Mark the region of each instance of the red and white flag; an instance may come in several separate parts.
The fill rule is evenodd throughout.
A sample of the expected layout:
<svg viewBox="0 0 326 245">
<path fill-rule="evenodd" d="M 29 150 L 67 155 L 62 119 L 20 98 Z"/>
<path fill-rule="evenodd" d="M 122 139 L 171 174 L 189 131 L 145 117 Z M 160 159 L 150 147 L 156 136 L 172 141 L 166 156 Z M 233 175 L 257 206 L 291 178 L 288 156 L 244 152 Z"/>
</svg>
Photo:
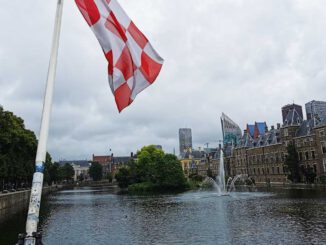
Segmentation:
<svg viewBox="0 0 326 245">
<path fill-rule="evenodd" d="M 163 60 L 150 44 L 148 40 L 130 19 L 116 0 L 75 0 L 78 7 L 88 24 L 95 34 L 104 52 L 106 58 L 109 64 L 108 67 L 109 83 L 115 98 L 119 112 L 132 103 L 137 95 L 139 93 L 154 82 L 160 72 L 163 62 Z"/>
</svg>

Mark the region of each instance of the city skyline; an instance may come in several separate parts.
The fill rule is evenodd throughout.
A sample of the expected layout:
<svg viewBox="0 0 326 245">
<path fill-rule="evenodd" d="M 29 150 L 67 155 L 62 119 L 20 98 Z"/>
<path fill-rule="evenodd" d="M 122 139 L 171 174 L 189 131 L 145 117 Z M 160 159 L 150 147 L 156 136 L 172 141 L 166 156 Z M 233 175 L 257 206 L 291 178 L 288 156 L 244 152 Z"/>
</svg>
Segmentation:
<svg viewBox="0 0 326 245">
<path fill-rule="evenodd" d="M 59 54 L 57 78 L 48 149 L 55 159 L 84 159 L 92 154 L 102 154 L 108 152 L 110 147 L 117 155 L 125 155 L 148 144 L 161 144 L 168 153 L 178 148 L 177 130 L 181 127 L 193 128 L 193 146 L 197 147 L 223 138 L 218 118 L 223 110 L 241 127 L 254 120 L 267 122 L 271 125 L 281 122 L 279 108 L 293 101 L 303 106 L 312 99 L 326 101 L 324 96 L 326 72 L 322 65 L 326 61 L 322 54 L 326 53 L 324 33 L 320 31 L 326 19 L 322 11 L 323 1 L 316 1 L 313 5 L 305 2 L 275 1 L 266 3 L 241 1 L 237 2 L 207 1 L 198 8 L 197 1 L 178 1 L 173 8 L 170 2 L 161 0 L 153 2 L 146 0 L 135 2 L 121 0 L 122 4 L 135 22 L 148 36 L 167 62 L 157 82 L 140 96 L 135 103 L 122 114 L 118 114 L 107 84 L 106 63 L 95 38 L 83 20 L 73 2 L 65 2 Z M 33 8 L 27 3 L 15 0 L 4 3 L 0 11 L 0 21 L 11 25 L 4 25 L 0 37 L 0 70 L 0 104 L 25 120 L 26 126 L 38 135 L 42 107 L 43 93 L 49 57 L 55 8 L 55 2 L 48 3 L 38 2 Z M 20 40 L 12 37 L 24 37 L 24 46 Z"/>
</svg>

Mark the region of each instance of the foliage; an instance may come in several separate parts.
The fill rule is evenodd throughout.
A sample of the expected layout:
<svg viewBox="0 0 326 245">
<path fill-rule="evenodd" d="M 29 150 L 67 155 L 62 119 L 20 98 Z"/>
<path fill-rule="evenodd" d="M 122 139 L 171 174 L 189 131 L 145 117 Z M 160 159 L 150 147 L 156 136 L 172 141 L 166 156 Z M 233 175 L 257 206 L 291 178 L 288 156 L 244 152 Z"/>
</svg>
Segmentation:
<svg viewBox="0 0 326 245">
<path fill-rule="evenodd" d="M 74 170 L 72 166 L 68 163 L 67 163 L 64 165 L 59 167 L 58 171 L 58 175 L 61 181 L 62 180 L 71 181 L 74 175 Z"/>
<path fill-rule="evenodd" d="M 213 176 L 213 173 L 211 169 L 209 167 L 207 171 L 207 176 L 213 178 L 216 176 Z"/>
<path fill-rule="evenodd" d="M 315 172 L 314 171 L 313 167 L 308 167 L 305 172 L 305 175 L 307 183 L 314 183 L 316 176 L 317 176 Z"/>
<path fill-rule="evenodd" d="M 89 169 L 89 174 L 94 181 L 97 181 L 102 180 L 103 174 L 103 169 L 101 164 L 97 162 L 92 162 L 92 163 Z"/>
<path fill-rule="evenodd" d="M 187 187 L 187 183 L 183 173 L 180 161 L 174 155 L 166 154 L 161 150 L 158 149 L 153 146 L 145 146 L 137 154 L 138 158 L 137 162 L 131 160 L 127 168 L 121 168 L 116 175 L 116 178 L 120 187 L 128 187 L 129 190 L 133 191 L 137 190 L 144 191 L 170 191 L 183 190 Z"/>
<path fill-rule="evenodd" d="M 0 181 L 6 184 L 15 185 L 16 187 L 23 184 L 28 186 L 31 182 L 34 171 L 36 150 L 37 146 L 37 141 L 35 133 L 25 128 L 24 121 L 19 117 L 15 116 L 12 112 L 6 111 L 0 106 Z"/>
<path fill-rule="evenodd" d="M 130 169 L 125 167 L 121 167 L 115 176 L 116 179 L 120 188 L 127 188 L 131 182 L 130 181 Z"/>
<path fill-rule="evenodd" d="M 198 173 L 194 173 L 189 175 L 189 179 L 193 181 L 202 182 L 204 178 L 203 177 L 203 176 L 196 174 Z"/>
<path fill-rule="evenodd" d="M 107 179 L 111 184 L 113 180 L 113 178 L 112 173 L 107 173 L 105 177 L 105 179 Z"/>
<path fill-rule="evenodd" d="M 322 184 L 326 184 L 326 175 L 322 175 L 321 177 L 320 175 L 320 181 Z"/>
<path fill-rule="evenodd" d="M 299 182 L 300 178 L 299 164 L 298 154 L 293 144 L 289 144 L 287 148 L 287 154 L 286 158 L 285 163 L 289 172 L 288 179 L 292 181 L 293 182 Z"/>
</svg>

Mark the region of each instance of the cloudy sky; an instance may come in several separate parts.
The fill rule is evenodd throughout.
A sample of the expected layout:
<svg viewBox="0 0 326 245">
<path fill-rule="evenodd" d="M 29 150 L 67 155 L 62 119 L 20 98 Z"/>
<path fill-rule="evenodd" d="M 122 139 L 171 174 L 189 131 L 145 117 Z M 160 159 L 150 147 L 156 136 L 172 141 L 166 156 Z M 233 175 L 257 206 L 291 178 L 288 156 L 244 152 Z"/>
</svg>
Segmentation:
<svg viewBox="0 0 326 245">
<path fill-rule="evenodd" d="M 161 144 L 167 152 L 178 151 L 178 128 L 183 127 L 192 127 L 194 146 L 201 147 L 208 142 L 215 147 L 221 136 L 219 117 L 223 111 L 243 128 L 247 122 L 266 121 L 269 126 L 281 121 L 281 106 L 294 102 L 302 105 L 312 99 L 326 100 L 326 27 L 325 1 L 247 0 L 120 0 L 120 3 L 139 28 L 145 33 L 165 61 L 163 69 L 155 84 L 140 94 L 132 105 L 119 114 L 107 82 L 107 64 L 95 37 L 80 14 L 74 1 L 65 1 L 63 17 L 55 92 L 48 149 L 55 159 L 90 159 L 93 154 L 108 154 L 110 147 L 115 155 L 127 155 L 147 144 Z M 35 131 L 37 135 L 39 131 L 43 96 L 48 65 L 56 5 L 56 0 L 10 1 L 1 0 L 0 17 L 0 103 L 6 109 L 14 112 L 25 120 L 26 127 Z"/>
</svg>

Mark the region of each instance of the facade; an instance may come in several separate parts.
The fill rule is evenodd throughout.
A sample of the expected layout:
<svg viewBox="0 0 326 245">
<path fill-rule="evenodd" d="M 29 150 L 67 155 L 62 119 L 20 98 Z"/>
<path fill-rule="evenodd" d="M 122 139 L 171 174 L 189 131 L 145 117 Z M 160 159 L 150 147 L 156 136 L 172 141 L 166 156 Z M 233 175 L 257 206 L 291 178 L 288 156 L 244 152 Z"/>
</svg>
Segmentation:
<svg viewBox="0 0 326 245">
<path fill-rule="evenodd" d="M 212 172 L 213 177 L 218 175 L 219 164 L 220 160 L 220 149 L 216 148 L 215 147 L 214 151 L 207 152 L 199 150 L 189 151 L 188 151 L 180 161 L 181 161 L 182 168 L 186 177 L 188 177 L 192 174 L 196 174 L 206 178 L 208 170 L 209 168 Z"/>
<path fill-rule="evenodd" d="M 282 128 L 279 123 L 276 128 L 273 125 L 269 130 L 266 125 L 263 132 L 263 126 L 256 123 L 253 125 L 248 125 L 239 143 L 226 154 L 226 159 L 228 175 L 234 176 L 240 174 L 245 174 L 251 177 L 255 182 L 268 183 L 283 183 L 288 182 L 287 177 L 290 174 L 286 165 L 287 148 L 289 144 L 294 144 L 298 157 L 299 174 L 301 182 L 312 182 L 311 181 L 319 182 L 326 177 L 326 118 L 317 121 L 312 119 L 308 120 L 303 120 L 301 113 L 297 111 L 298 105 L 288 105 L 282 108 L 282 115 L 287 108 L 287 115 L 283 117 L 283 123 Z"/>
<path fill-rule="evenodd" d="M 241 138 L 242 134 L 240 127 L 232 120 L 225 114 L 223 112 L 221 118 L 221 123 L 223 136 L 223 140 L 225 145 L 228 144 L 233 145 L 231 144 L 236 144 L 239 139 Z"/>
<path fill-rule="evenodd" d="M 97 162 L 101 164 L 103 168 L 103 176 L 105 176 L 110 173 L 113 177 L 120 168 L 128 165 L 131 159 L 135 159 L 138 157 L 132 153 L 131 152 L 130 156 L 114 156 L 113 154 L 110 156 L 104 156 L 106 155 L 101 156 L 97 156 L 93 155 L 93 162 Z"/>
<path fill-rule="evenodd" d="M 180 155 L 182 155 L 187 151 L 190 149 L 192 149 L 192 133 L 190 128 L 183 128 L 179 129 L 179 145 Z"/>
<path fill-rule="evenodd" d="M 324 118 L 326 117 L 326 102 L 324 101 L 317 101 L 313 100 L 313 101 L 306 103 L 305 106 L 307 118 L 307 120 L 314 119 L 318 120 L 319 121 Z"/>
<path fill-rule="evenodd" d="M 282 116 L 283 124 L 290 110 L 294 110 L 297 111 L 301 118 L 303 118 L 302 106 L 298 105 L 293 103 L 294 104 L 290 104 L 283 106 L 281 110 L 282 110 Z"/>
<path fill-rule="evenodd" d="M 113 154 L 111 155 L 103 155 L 97 156 L 93 154 L 92 159 L 93 162 L 97 162 L 102 165 L 103 174 L 105 177 L 108 173 L 112 172 L 112 165 L 109 163 L 111 163 L 113 158 Z"/>
<path fill-rule="evenodd" d="M 75 160 L 71 161 L 59 161 L 59 165 L 64 165 L 67 163 L 71 165 L 73 167 L 74 171 L 74 181 L 77 181 L 80 176 L 81 178 L 81 175 L 84 179 L 85 180 L 89 179 L 89 168 L 91 164 L 90 161 L 84 160 Z"/>
</svg>

